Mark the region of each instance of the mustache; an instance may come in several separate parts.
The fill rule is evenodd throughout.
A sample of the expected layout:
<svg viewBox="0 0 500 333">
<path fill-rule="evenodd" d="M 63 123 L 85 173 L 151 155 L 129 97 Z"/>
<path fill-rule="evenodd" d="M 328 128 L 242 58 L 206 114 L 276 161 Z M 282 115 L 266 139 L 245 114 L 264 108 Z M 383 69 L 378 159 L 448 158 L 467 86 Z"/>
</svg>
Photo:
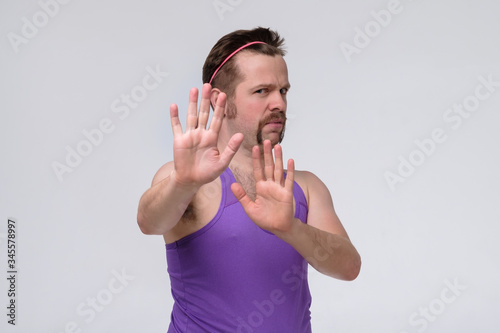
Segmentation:
<svg viewBox="0 0 500 333">
<path fill-rule="evenodd" d="M 281 112 L 277 112 L 279 113 L 273 113 L 267 116 L 267 117 L 260 121 L 260 125 L 259 127 L 261 128 L 267 124 L 271 122 L 276 122 L 278 121 L 283 123 L 284 124 L 286 122 L 287 118 L 285 114 Z"/>
</svg>

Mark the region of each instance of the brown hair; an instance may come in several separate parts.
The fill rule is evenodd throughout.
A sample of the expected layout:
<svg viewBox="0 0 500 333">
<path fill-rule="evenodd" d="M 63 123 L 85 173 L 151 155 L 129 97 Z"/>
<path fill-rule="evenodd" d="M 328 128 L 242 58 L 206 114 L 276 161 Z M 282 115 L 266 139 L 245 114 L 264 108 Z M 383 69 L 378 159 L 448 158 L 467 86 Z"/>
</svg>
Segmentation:
<svg viewBox="0 0 500 333">
<path fill-rule="evenodd" d="M 284 56 L 286 52 L 283 46 L 285 40 L 280 37 L 278 33 L 267 28 L 258 27 L 252 30 L 238 30 L 230 33 L 222 37 L 214 46 L 208 55 L 204 64 L 202 77 L 203 83 L 208 83 L 216 70 L 225 59 L 233 52 L 244 45 L 251 42 L 257 41 L 261 41 L 267 44 L 253 44 L 241 51 L 248 51 L 271 56 L 277 55 Z M 235 65 L 233 57 L 226 62 L 217 73 L 212 82 L 212 87 L 220 88 L 229 98 L 233 95 L 236 87 L 243 77 Z"/>
</svg>

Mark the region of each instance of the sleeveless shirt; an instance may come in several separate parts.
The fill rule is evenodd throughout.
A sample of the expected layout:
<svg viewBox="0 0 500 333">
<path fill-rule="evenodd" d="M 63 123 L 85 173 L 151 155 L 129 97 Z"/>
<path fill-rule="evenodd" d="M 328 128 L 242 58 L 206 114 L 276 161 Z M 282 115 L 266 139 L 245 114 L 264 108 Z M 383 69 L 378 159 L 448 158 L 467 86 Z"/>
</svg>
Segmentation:
<svg viewBox="0 0 500 333">
<path fill-rule="evenodd" d="M 250 220 L 230 189 L 230 185 L 236 180 L 228 167 L 221 175 L 222 198 L 219 208 L 214 218 L 206 225 L 199 230 L 175 242 L 166 244 L 167 270 L 170 277 L 172 294 L 174 301 L 168 333 L 230 332 L 243 333 L 263 332 L 276 333 L 311 333 L 310 314 L 311 296 L 309 290 L 307 278 L 308 263 L 293 247 L 273 234 L 260 228 Z M 306 223 L 308 210 L 305 196 L 298 184 L 294 182 L 293 193 L 296 202 L 295 217 Z"/>
</svg>

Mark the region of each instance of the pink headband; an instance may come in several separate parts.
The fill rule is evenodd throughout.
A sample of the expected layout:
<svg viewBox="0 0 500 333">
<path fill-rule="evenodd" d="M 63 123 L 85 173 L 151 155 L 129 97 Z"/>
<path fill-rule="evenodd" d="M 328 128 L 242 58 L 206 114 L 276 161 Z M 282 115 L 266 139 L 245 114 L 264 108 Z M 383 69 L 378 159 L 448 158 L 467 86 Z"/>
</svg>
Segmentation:
<svg viewBox="0 0 500 333">
<path fill-rule="evenodd" d="M 237 53 L 243 49 L 251 45 L 256 44 L 266 44 L 265 42 L 259 41 L 255 41 L 244 45 L 236 50 L 227 57 L 215 71 L 212 76 L 209 82 L 211 84 L 212 81 L 217 73 L 226 62 L 230 59 Z"/>
</svg>

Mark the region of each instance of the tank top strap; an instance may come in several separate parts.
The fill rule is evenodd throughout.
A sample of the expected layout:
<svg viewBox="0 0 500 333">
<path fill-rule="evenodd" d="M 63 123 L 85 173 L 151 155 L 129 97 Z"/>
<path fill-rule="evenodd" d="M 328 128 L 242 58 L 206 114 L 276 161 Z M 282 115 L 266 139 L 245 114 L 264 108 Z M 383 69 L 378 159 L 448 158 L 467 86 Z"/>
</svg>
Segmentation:
<svg viewBox="0 0 500 333">
<path fill-rule="evenodd" d="M 300 186 L 296 181 L 294 181 L 293 192 L 294 197 L 296 202 L 295 212 L 295 216 L 293 217 L 300 219 L 303 223 L 307 223 L 307 219 L 308 211 L 307 201 L 303 190 Z M 285 176 L 286 178 L 286 174 L 285 172 Z"/>
<path fill-rule="evenodd" d="M 220 203 L 225 207 L 226 207 L 238 202 L 236 198 L 233 194 L 230 188 L 232 183 L 233 183 L 237 182 L 232 172 L 229 167 L 221 174 L 220 178 L 221 180 L 222 197 L 224 200 Z"/>
</svg>

